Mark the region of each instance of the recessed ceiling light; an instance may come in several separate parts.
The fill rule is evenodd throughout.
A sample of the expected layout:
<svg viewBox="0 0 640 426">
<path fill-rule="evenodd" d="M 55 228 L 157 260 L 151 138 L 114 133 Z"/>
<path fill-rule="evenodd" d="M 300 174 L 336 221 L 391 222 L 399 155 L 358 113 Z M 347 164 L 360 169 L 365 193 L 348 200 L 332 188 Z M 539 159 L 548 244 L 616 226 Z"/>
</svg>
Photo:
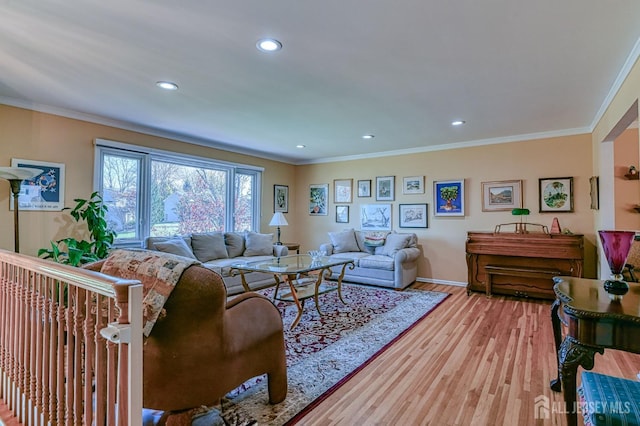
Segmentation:
<svg viewBox="0 0 640 426">
<path fill-rule="evenodd" d="M 455 126 L 459 126 L 465 124 L 465 121 L 461 120 L 456 120 L 451 123 L 451 125 Z"/>
<path fill-rule="evenodd" d="M 372 134 L 367 134 L 362 136 L 362 139 L 372 139 L 376 136 Z"/>
<path fill-rule="evenodd" d="M 269 38 L 265 38 L 259 40 L 256 45 L 258 49 L 264 52 L 272 52 L 277 51 L 282 49 L 282 44 L 278 40 Z"/>
<path fill-rule="evenodd" d="M 155 84 L 159 87 L 166 90 L 176 90 L 178 89 L 178 85 L 175 83 L 167 81 L 159 81 Z"/>
<path fill-rule="evenodd" d="M 303 149 L 301 148 L 305 148 L 305 145 L 299 144 L 300 145 L 296 145 L 296 148 Z"/>
</svg>

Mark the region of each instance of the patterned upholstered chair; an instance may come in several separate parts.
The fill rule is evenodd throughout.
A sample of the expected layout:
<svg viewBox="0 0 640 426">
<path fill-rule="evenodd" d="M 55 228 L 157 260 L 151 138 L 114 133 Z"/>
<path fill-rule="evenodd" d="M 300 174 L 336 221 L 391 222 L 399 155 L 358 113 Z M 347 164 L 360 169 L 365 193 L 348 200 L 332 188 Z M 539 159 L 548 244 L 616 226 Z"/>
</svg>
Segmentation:
<svg viewBox="0 0 640 426">
<path fill-rule="evenodd" d="M 143 407 L 168 412 L 187 410 L 195 407 L 215 405 L 227 393 L 251 378 L 266 373 L 268 377 L 269 402 L 278 403 L 285 399 L 287 391 L 287 379 L 282 319 L 279 311 L 269 300 L 256 293 L 250 292 L 242 294 L 228 302 L 225 287 L 220 275 L 204 267 L 193 265 L 185 269 L 164 305 L 165 312 L 158 319 L 144 343 L 143 356 Z M 104 260 L 84 266 L 95 271 L 103 271 Z M 125 278 L 136 278 L 130 275 Z"/>
<path fill-rule="evenodd" d="M 640 426 L 640 382 L 587 371 L 583 371 L 582 376 L 581 393 L 583 405 L 583 415 L 586 423 L 594 426 L 617 425 Z"/>
</svg>

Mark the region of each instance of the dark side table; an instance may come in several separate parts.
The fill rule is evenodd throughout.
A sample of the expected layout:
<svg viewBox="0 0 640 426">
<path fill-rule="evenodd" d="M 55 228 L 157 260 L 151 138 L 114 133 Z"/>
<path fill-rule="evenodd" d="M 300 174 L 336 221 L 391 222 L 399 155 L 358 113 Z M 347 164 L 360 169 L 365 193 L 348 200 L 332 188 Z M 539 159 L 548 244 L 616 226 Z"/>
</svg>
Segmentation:
<svg viewBox="0 0 640 426">
<path fill-rule="evenodd" d="M 558 363 L 558 377 L 551 382 L 551 390 L 558 392 L 564 388 L 564 397 L 568 426 L 577 425 L 576 382 L 577 369 L 580 366 L 589 371 L 593 368 L 595 353 L 603 354 L 605 347 L 640 354 L 640 284 L 629 282 L 629 292 L 616 301 L 604 290 L 603 281 L 566 276 L 554 277 L 554 291 L 557 297 L 551 308 L 551 316 Z M 562 339 L 562 324 L 566 326 L 566 336 Z"/>
<path fill-rule="evenodd" d="M 298 243 L 292 243 L 282 242 L 282 245 L 286 246 L 288 250 L 296 250 L 296 254 L 299 254 L 300 244 Z"/>
</svg>

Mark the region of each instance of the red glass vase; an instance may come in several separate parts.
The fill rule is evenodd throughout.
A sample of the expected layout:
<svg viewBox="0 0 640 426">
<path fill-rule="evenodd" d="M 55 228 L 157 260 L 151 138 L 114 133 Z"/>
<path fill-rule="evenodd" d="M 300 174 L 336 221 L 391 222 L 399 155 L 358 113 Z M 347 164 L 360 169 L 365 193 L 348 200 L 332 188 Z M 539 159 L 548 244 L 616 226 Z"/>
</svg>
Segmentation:
<svg viewBox="0 0 640 426">
<path fill-rule="evenodd" d="M 622 295 L 626 293 L 629 288 L 628 284 L 624 281 L 622 273 L 635 236 L 635 232 L 631 231 L 598 230 L 604 253 L 612 274 L 612 279 L 605 281 L 604 286 L 606 291 L 616 295 Z"/>
</svg>

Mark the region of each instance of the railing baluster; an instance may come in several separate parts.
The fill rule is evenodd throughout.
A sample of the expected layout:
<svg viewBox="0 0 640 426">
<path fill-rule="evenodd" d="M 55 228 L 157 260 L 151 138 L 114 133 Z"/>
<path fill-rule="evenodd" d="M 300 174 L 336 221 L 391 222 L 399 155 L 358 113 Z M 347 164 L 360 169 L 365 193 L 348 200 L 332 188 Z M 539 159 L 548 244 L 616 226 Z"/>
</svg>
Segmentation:
<svg viewBox="0 0 640 426">
<path fill-rule="evenodd" d="M 122 280 L 6 251 L 0 250 L 0 401 L 20 423 L 31 425 L 124 425 L 141 423 L 142 388 L 138 385 L 141 380 L 142 336 L 141 329 L 142 288 L 139 282 Z M 117 323 L 138 330 L 131 342 L 110 342 L 101 336 L 100 331 L 111 323 Z M 135 359 L 136 367 L 127 365 Z M 134 324 L 130 324 L 129 318 L 135 318 Z M 135 396 L 128 387 L 135 388 Z M 128 301 L 135 300 L 133 307 Z"/>
</svg>

